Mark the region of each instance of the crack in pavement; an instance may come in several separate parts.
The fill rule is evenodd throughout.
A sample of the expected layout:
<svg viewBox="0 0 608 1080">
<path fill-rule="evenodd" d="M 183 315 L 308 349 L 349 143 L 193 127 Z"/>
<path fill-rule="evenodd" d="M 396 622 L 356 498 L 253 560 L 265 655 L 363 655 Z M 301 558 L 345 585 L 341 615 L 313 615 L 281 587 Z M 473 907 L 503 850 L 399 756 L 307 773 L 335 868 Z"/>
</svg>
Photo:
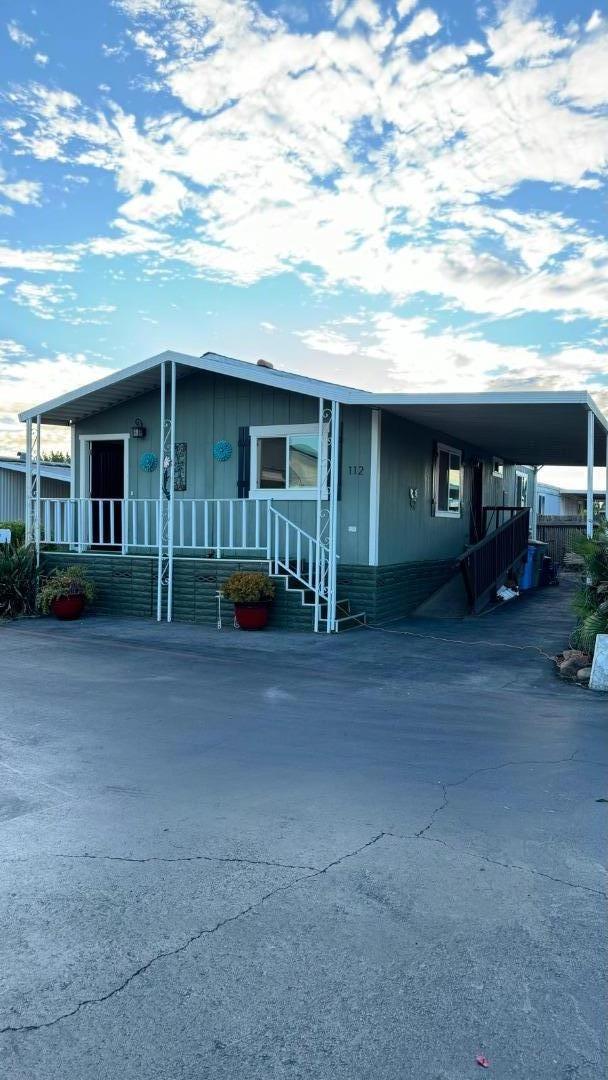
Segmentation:
<svg viewBox="0 0 608 1080">
<path fill-rule="evenodd" d="M 417 833 L 410 836 L 402 836 L 398 839 L 418 839 L 443 846 L 447 849 L 468 857 L 478 859 L 487 863 L 506 869 L 516 870 L 538 876 L 575 889 L 580 889 L 603 898 L 607 898 L 608 894 L 601 890 L 579 883 L 574 882 L 554 876 L 542 871 L 516 863 L 509 863 L 462 848 L 451 844 L 442 839 L 431 837 Z"/>
<path fill-rule="evenodd" d="M 161 856 L 140 857 L 118 856 L 104 854 L 84 853 L 67 853 L 47 852 L 43 854 L 50 858 L 81 860 L 93 860 L 139 864 L 152 863 L 183 863 L 201 861 L 216 863 L 255 865 L 291 869 L 300 869 L 321 872 L 322 868 L 313 865 L 303 864 L 289 864 L 279 861 L 227 856 L 211 856 L 203 854 L 188 856 L 165 857 Z"/>
<path fill-rule="evenodd" d="M 596 762 L 591 762 L 575 757 L 580 751 L 576 749 L 573 754 L 561 759 L 531 759 L 515 761 L 510 760 L 496 765 L 475 769 L 460 779 L 448 783 L 438 781 L 443 791 L 443 800 L 438 806 L 434 808 L 427 824 L 414 835 L 422 838 L 434 825 L 436 816 L 449 805 L 448 789 L 464 785 L 475 776 L 500 770 L 504 768 L 535 765 L 557 765 L 567 763 L 586 765 L 596 765 Z"/>
<path fill-rule="evenodd" d="M 234 914 L 218 921 L 215 925 L 201 929 L 173 948 L 162 950 L 143 963 L 115 987 L 100 996 L 84 999 L 77 1003 L 75 1007 L 57 1016 L 51 1020 L 37 1023 L 18 1025 L 8 1025 L 0 1029 L 0 1035 L 13 1033 L 30 1032 L 47 1029 L 78 1014 L 84 1008 L 104 1003 L 123 991 L 135 980 L 147 972 L 150 968 L 161 960 L 175 956 L 184 952 L 192 945 L 206 936 L 212 935 L 224 927 L 241 919 L 277 895 L 293 888 L 300 883 L 320 876 L 347 860 L 355 857 L 378 842 L 390 833 L 382 831 L 352 851 L 348 852 L 313 872 L 296 877 L 292 881 L 274 888 L 260 898 Z"/>
</svg>

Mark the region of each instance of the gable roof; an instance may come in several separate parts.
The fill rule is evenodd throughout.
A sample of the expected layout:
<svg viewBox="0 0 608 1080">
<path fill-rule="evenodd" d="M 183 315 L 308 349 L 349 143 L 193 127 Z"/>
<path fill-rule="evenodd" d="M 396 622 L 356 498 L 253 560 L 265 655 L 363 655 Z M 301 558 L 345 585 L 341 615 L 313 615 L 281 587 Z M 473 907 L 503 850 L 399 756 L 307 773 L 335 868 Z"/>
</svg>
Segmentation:
<svg viewBox="0 0 608 1080">
<path fill-rule="evenodd" d="M 160 387 L 160 367 L 163 362 L 176 361 L 178 379 L 196 370 L 221 374 L 272 387 L 316 397 L 323 396 L 346 403 L 357 399 L 363 392 L 316 379 L 223 356 L 213 352 L 208 352 L 199 357 L 168 350 L 139 363 L 120 370 L 92 383 L 26 410 L 19 415 L 19 420 L 35 419 L 39 414 L 43 423 L 62 425 L 73 423 L 125 401 Z"/>
</svg>

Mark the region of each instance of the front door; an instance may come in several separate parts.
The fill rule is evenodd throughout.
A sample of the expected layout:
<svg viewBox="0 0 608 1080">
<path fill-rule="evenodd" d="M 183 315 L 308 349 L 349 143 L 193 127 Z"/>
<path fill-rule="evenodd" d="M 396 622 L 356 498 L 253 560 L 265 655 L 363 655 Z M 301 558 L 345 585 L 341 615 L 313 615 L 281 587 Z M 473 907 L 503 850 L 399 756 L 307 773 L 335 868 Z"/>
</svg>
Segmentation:
<svg viewBox="0 0 608 1080">
<path fill-rule="evenodd" d="M 90 496 L 92 500 L 104 500 L 99 502 L 93 501 L 92 522 L 92 543 L 100 546 L 120 546 L 122 542 L 122 505 L 121 500 L 125 497 L 124 484 L 124 457 L 125 449 L 124 440 L 92 440 L 90 444 Z"/>
</svg>

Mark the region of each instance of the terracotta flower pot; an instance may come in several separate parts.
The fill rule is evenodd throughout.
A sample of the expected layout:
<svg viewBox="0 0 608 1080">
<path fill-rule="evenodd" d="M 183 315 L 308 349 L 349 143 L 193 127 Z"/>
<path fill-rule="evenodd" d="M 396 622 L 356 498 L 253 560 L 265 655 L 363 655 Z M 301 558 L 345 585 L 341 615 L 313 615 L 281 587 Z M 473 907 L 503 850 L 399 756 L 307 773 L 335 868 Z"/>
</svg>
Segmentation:
<svg viewBox="0 0 608 1080">
<path fill-rule="evenodd" d="M 234 606 L 236 620 L 240 629 L 247 630 L 256 630 L 264 628 L 268 622 L 268 602 L 257 602 L 255 603 L 235 603 Z"/>
<path fill-rule="evenodd" d="M 52 603 L 51 610 L 56 617 L 61 620 L 72 620 L 77 619 L 82 615 L 85 604 L 85 597 L 81 594 L 75 594 L 56 598 Z"/>
</svg>

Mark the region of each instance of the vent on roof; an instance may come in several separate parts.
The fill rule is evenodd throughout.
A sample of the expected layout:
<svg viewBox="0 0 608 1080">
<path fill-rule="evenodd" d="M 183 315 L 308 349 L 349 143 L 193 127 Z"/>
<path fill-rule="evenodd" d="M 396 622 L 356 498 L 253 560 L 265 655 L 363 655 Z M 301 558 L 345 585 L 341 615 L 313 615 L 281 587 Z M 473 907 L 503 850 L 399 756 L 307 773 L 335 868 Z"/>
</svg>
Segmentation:
<svg viewBox="0 0 608 1080">
<path fill-rule="evenodd" d="M 264 368 L 273 369 L 274 365 L 270 362 L 264 359 L 258 359 L 256 363 L 258 367 L 259 366 Z"/>
</svg>

